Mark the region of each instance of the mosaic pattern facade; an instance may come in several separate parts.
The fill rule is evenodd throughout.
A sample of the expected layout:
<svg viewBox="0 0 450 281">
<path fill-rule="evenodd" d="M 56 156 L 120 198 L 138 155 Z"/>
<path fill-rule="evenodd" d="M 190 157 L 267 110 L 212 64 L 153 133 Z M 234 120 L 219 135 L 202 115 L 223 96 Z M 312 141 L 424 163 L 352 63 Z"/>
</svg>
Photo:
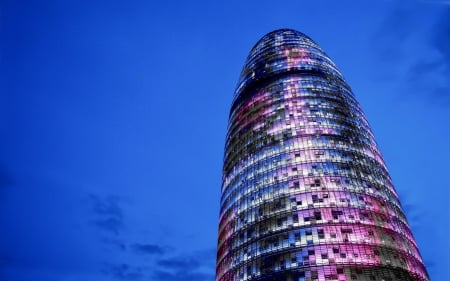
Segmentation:
<svg viewBox="0 0 450 281">
<path fill-rule="evenodd" d="M 230 112 L 224 159 L 216 277 L 216 281 L 257 280 L 321 281 L 326 280 L 379 280 L 390 281 L 429 280 L 428 276 L 390 177 L 371 130 L 361 108 L 339 70 L 318 45 L 302 33 L 284 28 L 265 35 L 252 49 L 240 77 Z"/>
</svg>

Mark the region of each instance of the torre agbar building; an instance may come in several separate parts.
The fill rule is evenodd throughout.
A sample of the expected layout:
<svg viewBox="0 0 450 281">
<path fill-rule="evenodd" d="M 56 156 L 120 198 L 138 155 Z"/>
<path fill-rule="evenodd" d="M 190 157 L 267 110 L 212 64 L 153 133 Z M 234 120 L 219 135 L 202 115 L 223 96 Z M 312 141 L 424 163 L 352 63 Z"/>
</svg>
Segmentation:
<svg viewBox="0 0 450 281">
<path fill-rule="evenodd" d="M 295 30 L 284 29 L 271 32 L 258 41 L 249 54 L 239 79 L 230 111 L 224 158 L 216 274 L 216 281 L 254 280 L 319 281 L 330 280 L 368 280 L 391 281 L 430 280 L 427 273 L 390 177 L 369 125 L 361 108 L 337 67 L 318 45 L 307 36 Z"/>
</svg>

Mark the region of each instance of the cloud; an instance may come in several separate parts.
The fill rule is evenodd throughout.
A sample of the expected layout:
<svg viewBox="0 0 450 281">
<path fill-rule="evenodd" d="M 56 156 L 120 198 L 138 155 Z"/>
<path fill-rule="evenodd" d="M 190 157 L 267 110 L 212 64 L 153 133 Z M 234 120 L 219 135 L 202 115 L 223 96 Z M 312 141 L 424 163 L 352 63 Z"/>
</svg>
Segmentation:
<svg viewBox="0 0 450 281">
<path fill-rule="evenodd" d="M 114 196 L 109 196 L 105 198 L 100 198 L 99 196 L 90 194 L 90 198 L 92 205 L 93 214 L 95 218 L 91 221 L 94 225 L 110 234 L 118 235 L 124 227 L 124 220 L 123 213 L 122 209 L 119 204 L 119 198 Z"/>
<path fill-rule="evenodd" d="M 419 89 L 421 93 L 426 93 L 438 103 L 450 104 L 450 84 L 448 78 L 450 74 L 450 9 L 441 14 L 430 32 L 431 36 L 428 44 L 430 51 L 410 68 L 409 73 L 409 80 L 414 87 Z"/>
<path fill-rule="evenodd" d="M 96 214 L 101 215 L 105 215 L 109 216 L 122 217 L 122 210 L 119 206 L 118 202 L 119 198 L 115 196 L 109 196 L 106 198 L 102 199 L 95 195 L 90 194 L 90 197 L 93 203 L 93 210 Z"/>
<path fill-rule="evenodd" d="M 104 274 L 112 277 L 118 280 L 141 280 L 144 276 L 142 268 L 129 265 L 130 264 L 123 263 L 122 264 L 112 265 L 108 265 L 106 269 L 102 270 Z"/>
<path fill-rule="evenodd" d="M 409 199 L 402 198 L 403 204 L 402 203 L 402 208 L 404 212 L 408 219 L 409 224 L 412 226 L 417 227 L 415 226 L 420 226 L 422 218 L 426 217 L 426 215 L 424 211 L 419 209 L 420 208 L 420 204 L 409 203 Z"/>
<path fill-rule="evenodd" d="M 383 72 L 376 68 L 376 76 L 386 82 L 390 81 L 402 86 L 395 92 L 404 93 L 402 97 L 417 97 L 441 105 L 450 105 L 450 85 L 448 79 L 450 75 L 450 23 L 450 10 L 446 9 L 438 14 L 427 14 L 428 18 L 437 19 L 434 23 L 429 20 L 425 22 L 420 5 L 405 5 L 404 1 L 400 1 L 382 22 L 377 32 L 375 32 L 372 41 L 373 54 L 377 62 L 382 61 L 384 66 Z"/>
<path fill-rule="evenodd" d="M 121 219 L 109 217 L 111 218 L 99 219 L 98 219 L 94 221 L 95 225 L 99 227 L 116 235 L 120 234 L 119 233 L 119 231 L 123 226 Z"/>
<path fill-rule="evenodd" d="M 214 280 L 215 272 L 215 260 L 216 248 L 198 251 L 197 251 L 189 255 L 180 255 L 157 260 L 153 272 L 153 279 L 156 280 L 174 281 L 183 280 L 196 280 L 200 281 L 207 280 Z"/>
<path fill-rule="evenodd" d="M 141 254 L 160 255 L 164 254 L 166 252 L 164 248 L 158 245 L 154 244 L 141 244 L 137 243 L 132 245 L 132 248 L 136 253 Z"/>
<path fill-rule="evenodd" d="M 185 281 L 195 280 L 199 281 L 214 280 L 215 266 L 215 249 L 200 250 L 191 252 L 184 255 L 176 254 L 176 249 L 168 245 L 163 245 L 153 242 L 134 242 L 126 238 L 126 233 L 121 233 L 125 227 L 124 210 L 122 206 L 122 199 L 115 196 L 103 196 L 91 194 L 89 197 L 90 209 L 90 223 L 102 231 L 101 242 L 113 248 L 110 249 L 117 251 L 113 262 L 109 259 L 104 259 L 104 267 L 100 272 L 107 278 L 119 280 L 149 280 L 160 281 L 187 280 Z"/>
<path fill-rule="evenodd" d="M 192 252 L 185 255 L 179 255 L 167 257 L 168 251 L 171 247 L 166 245 L 160 245 L 152 243 L 135 243 L 128 247 L 133 250 L 130 252 L 139 256 L 128 256 L 127 260 L 119 263 L 105 263 L 102 272 L 105 276 L 109 276 L 117 280 L 142 280 L 165 281 L 189 281 L 193 280 L 200 281 L 213 281 L 215 276 L 215 259 L 216 249 L 211 249 L 201 250 Z M 147 255 L 152 259 L 146 260 L 143 264 L 142 259 L 142 255 Z"/>
<path fill-rule="evenodd" d="M 155 280 L 176 281 L 213 281 L 214 279 L 214 274 L 209 273 L 197 272 L 174 272 L 176 273 L 160 270 L 156 270 L 153 274 L 154 281 Z"/>
</svg>

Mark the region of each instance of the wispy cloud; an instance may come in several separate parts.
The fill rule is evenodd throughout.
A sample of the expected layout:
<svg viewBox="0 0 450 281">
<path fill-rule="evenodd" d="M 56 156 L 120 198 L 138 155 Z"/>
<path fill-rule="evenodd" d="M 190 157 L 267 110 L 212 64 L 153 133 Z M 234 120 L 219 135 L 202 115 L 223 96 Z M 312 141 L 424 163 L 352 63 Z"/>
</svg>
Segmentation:
<svg viewBox="0 0 450 281">
<path fill-rule="evenodd" d="M 136 253 L 141 254 L 157 255 L 161 255 L 165 253 L 167 247 L 162 247 L 158 245 L 154 244 L 141 244 L 137 243 L 132 245 L 132 248 Z"/>
<path fill-rule="evenodd" d="M 137 267 L 124 263 L 120 264 L 114 265 L 107 265 L 105 269 L 103 269 L 103 273 L 108 276 L 110 276 L 118 280 L 126 280 L 130 281 L 135 280 L 141 280 L 144 276 L 143 269 L 139 267 Z"/>
<path fill-rule="evenodd" d="M 430 39 L 428 44 L 430 51 L 413 64 L 409 71 L 409 82 L 418 90 L 423 93 L 427 93 L 433 100 L 441 104 L 450 104 L 450 83 L 448 79 L 450 75 L 450 9 L 442 13 L 430 32 Z"/>
<path fill-rule="evenodd" d="M 92 205 L 93 217 L 94 217 L 91 221 L 94 225 L 110 234 L 118 235 L 120 231 L 124 228 L 124 220 L 123 213 L 122 209 L 119 204 L 119 198 L 114 196 L 102 197 L 95 195 L 90 194 L 90 197 Z"/>
<path fill-rule="evenodd" d="M 142 280 L 165 281 L 189 281 L 193 280 L 200 281 L 213 281 L 215 274 L 215 249 L 210 249 L 195 251 L 190 253 L 171 256 L 167 255 L 176 251 L 167 251 L 173 247 L 166 245 L 160 245 L 152 243 L 142 243 L 144 244 L 135 243 L 128 248 L 133 250 L 127 253 L 135 256 L 128 256 L 126 261 L 115 263 L 105 263 L 101 272 L 104 275 L 117 280 Z M 144 261 L 143 256 L 148 256 Z"/>
<path fill-rule="evenodd" d="M 388 14 L 373 37 L 373 52 L 377 61 L 383 61 L 385 67 L 383 72 L 377 71 L 377 76 L 384 81 L 392 81 L 401 86 L 397 93 L 405 93 L 409 97 L 425 98 L 428 102 L 437 103 L 444 106 L 450 104 L 450 84 L 448 80 L 450 76 L 450 10 L 446 9 L 436 16 L 436 21 L 428 23 L 421 21 L 420 9 L 416 6 L 407 5 L 402 1 Z M 448 1 L 436 1 L 444 4 Z"/>
<path fill-rule="evenodd" d="M 416 227 L 420 226 L 422 219 L 426 218 L 426 213 L 421 210 L 418 209 L 420 205 L 412 203 L 408 203 L 410 202 L 402 196 L 402 201 L 407 203 L 402 204 L 402 208 L 404 212 L 408 219 L 409 223 L 411 226 Z"/>
<path fill-rule="evenodd" d="M 106 278 L 112 278 L 116 280 L 132 280 L 177 281 L 179 280 L 188 281 L 192 280 L 201 281 L 214 281 L 215 249 L 199 250 L 184 254 L 178 253 L 174 247 L 154 242 L 155 241 L 132 242 L 126 237 L 126 233 L 121 231 L 125 228 L 124 210 L 121 198 L 114 196 L 105 196 L 90 194 L 89 199 L 91 212 L 90 213 L 90 220 L 91 224 L 101 231 L 101 240 L 105 245 L 109 245 L 108 252 L 116 251 L 115 262 L 113 262 L 109 259 L 104 259 L 104 266 L 101 272 Z"/>
<path fill-rule="evenodd" d="M 213 281 L 214 279 L 214 274 L 209 273 L 195 272 L 170 272 L 161 270 L 157 270 L 153 273 L 152 277 L 154 278 L 153 280 L 177 281 Z"/>
<path fill-rule="evenodd" d="M 182 255 L 162 258 L 156 261 L 153 273 L 153 280 L 181 281 L 182 280 L 197 280 L 199 281 L 214 280 L 215 249 L 208 249 L 206 250 L 198 251 L 188 255 Z"/>
</svg>

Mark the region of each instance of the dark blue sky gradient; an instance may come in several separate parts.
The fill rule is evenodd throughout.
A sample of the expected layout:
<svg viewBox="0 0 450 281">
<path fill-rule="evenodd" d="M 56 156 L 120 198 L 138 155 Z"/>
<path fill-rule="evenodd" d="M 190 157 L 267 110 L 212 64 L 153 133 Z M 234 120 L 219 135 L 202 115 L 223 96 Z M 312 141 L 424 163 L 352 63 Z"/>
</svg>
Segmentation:
<svg viewBox="0 0 450 281">
<path fill-rule="evenodd" d="M 3 0 L 0 7 L 0 280 L 10 281 L 197 280 L 213 280 L 219 208 L 222 158 L 229 107 L 240 70 L 253 44 L 267 32 L 285 27 L 302 31 L 318 43 L 338 65 L 365 111 L 382 151 L 431 277 L 435 281 L 449 279 L 450 257 L 449 229 L 450 117 L 450 1 L 229 1 L 17 1 Z"/>
</svg>

